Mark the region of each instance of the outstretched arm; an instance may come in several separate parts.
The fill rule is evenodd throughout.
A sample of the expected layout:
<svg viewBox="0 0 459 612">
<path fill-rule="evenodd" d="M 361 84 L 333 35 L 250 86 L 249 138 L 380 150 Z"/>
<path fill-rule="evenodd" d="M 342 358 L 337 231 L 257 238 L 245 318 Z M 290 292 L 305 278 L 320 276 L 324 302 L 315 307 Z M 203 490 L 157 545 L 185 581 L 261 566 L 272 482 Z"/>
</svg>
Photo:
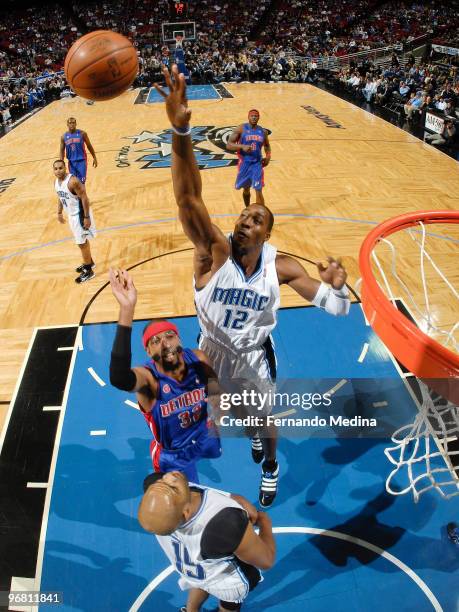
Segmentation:
<svg viewBox="0 0 459 612">
<path fill-rule="evenodd" d="M 147 398 L 150 405 L 154 399 L 156 388 L 156 381 L 148 370 L 142 367 L 131 369 L 131 342 L 132 324 L 137 298 L 137 291 L 129 274 L 124 270 L 117 270 L 109 269 L 109 276 L 110 284 L 113 294 L 120 305 L 117 329 L 111 353 L 110 370 L 110 381 L 112 385 L 122 390 L 133 392 L 137 391 Z"/>
<path fill-rule="evenodd" d="M 348 315 L 350 307 L 349 293 L 345 283 L 347 274 L 339 259 L 327 258 L 328 263 L 325 267 L 320 261 L 317 266 L 322 282 L 311 277 L 297 260 L 285 255 L 277 255 L 276 260 L 276 268 L 280 284 L 287 284 L 301 296 L 315 305 L 334 315 Z"/>
<path fill-rule="evenodd" d="M 165 98 L 167 114 L 172 126 L 173 133 L 172 142 L 172 177 L 175 198 L 179 209 L 179 217 L 185 233 L 195 246 L 199 257 L 206 262 L 205 266 L 198 267 L 194 270 L 199 276 L 208 271 L 213 266 L 220 267 L 229 255 L 229 246 L 221 231 L 212 224 L 209 214 L 202 198 L 202 185 L 200 173 L 193 152 L 190 123 L 191 113 L 187 103 L 185 78 L 183 74 L 179 74 L 177 66 L 173 64 L 171 74 L 164 65 L 163 74 L 170 94 L 165 93 L 162 88 L 155 84 L 157 91 Z"/>
<path fill-rule="evenodd" d="M 96 168 L 98 164 L 95 151 L 92 145 L 86 132 L 82 131 L 84 141 L 93 158 L 93 167 Z"/>
</svg>

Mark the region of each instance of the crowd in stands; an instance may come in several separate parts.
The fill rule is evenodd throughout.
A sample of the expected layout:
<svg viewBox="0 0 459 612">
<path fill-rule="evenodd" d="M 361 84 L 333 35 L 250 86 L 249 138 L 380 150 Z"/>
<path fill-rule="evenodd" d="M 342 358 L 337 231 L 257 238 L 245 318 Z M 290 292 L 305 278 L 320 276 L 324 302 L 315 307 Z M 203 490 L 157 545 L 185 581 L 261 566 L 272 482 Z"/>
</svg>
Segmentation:
<svg viewBox="0 0 459 612">
<path fill-rule="evenodd" d="M 430 31 L 443 41 L 455 39 L 459 23 L 457 1 L 405 2 L 370 0 L 344 0 L 339 3 L 322 0 L 202 0 L 187 3 L 187 13 L 182 20 L 196 21 L 196 40 L 185 43 L 184 51 L 193 82 L 216 83 L 223 81 L 263 81 L 316 82 L 317 64 L 314 58 L 335 58 L 368 49 L 409 41 Z M 95 0 L 79 0 L 70 6 L 46 4 L 32 9 L 13 9 L 3 14 L 0 23 L 0 122 L 12 121 L 22 114 L 59 96 L 68 89 L 61 72 L 67 50 L 79 35 L 95 29 L 113 29 L 127 35 L 138 50 L 140 69 L 136 85 L 150 85 L 160 78 L 162 64 L 170 55 L 161 38 L 161 24 L 170 20 L 171 1 L 167 0 L 107 0 L 101 3 Z M 429 104 L 440 110 L 452 111 L 448 98 L 441 97 L 445 76 L 429 65 L 409 66 L 407 72 L 393 66 L 386 71 L 372 66 L 342 69 L 336 79 L 349 91 L 373 104 L 385 104 L 399 95 L 407 118 L 413 121 Z M 456 73 L 448 76 L 456 99 L 458 94 Z M 46 77 L 36 81 L 38 75 Z"/>
<path fill-rule="evenodd" d="M 343 68 L 333 77 L 336 85 L 346 91 L 357 100 L 365 100 L 368 104 L 378 106 L 387 106 L 399 114 L 401 121 L 416 122 L 423 125 L 426 112 L 433 111 L 451 121 L 452 125 L 446 140 L 453 141 L 456 131 L 454 125 L 459 118 L 459 81 L 457 67 L 450 66 L 446 69 L 442 66 L 424 61 L 416 65 L 414 56 L 410 56 L 404 67 L 394 53 L 388 67 L 377 66 L 368 62 L 355 66 Z"/>
</svg>

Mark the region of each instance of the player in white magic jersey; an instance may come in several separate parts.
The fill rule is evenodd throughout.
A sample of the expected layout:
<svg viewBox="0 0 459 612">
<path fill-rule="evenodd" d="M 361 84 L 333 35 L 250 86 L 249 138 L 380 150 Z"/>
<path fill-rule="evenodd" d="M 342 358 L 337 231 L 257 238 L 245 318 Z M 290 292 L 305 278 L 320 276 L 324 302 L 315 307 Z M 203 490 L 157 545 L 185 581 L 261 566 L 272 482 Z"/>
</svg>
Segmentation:
<svg viewBox="0 0 459 612">
<path fill-rule="evenodd" d="M 268 569 L 274 564 L 275 546 L 270 519 L 267 514 L 260 512 L 247 500 L 240 496 L 189 483 L 184 473 L 176 471 L 164 474 L 156 473 L 147 477 L 144 482 L 144 495 L 138 511 L 139 522 L 144 529 L 156 535 L 160 545 L 180 576 L 179 585 L 182 590 L 189 590 L 187 605 L 182 610 L 197 611 L 211 594 L 219 600 L 219 611 L 238 610 L 248 594 L 261 580 L 259 569 Z M 253 525 L 259 526 L 259 534 L 255 533 Z"/>
<path fill-rule="evenodd" d="M 160 87 L 156 87 L 166 100 L 166 110 L 173 129 L 172 148 L 172 179 L 181 222 L 185 233 L 195 245 L 194 265 L 195 301 L 203 338 L 199 347 L 207 353 L 223 387 L 226 379 L 248 379 L 256 387 L 266 388 L 275 378 L 275 359 L 270 334 L 276 323 L 276 312 L 279 306 L 279 285 L 287 284 L 306 300 L 334 315 L 347 315 L 350 307 L 349 293 L 345 284 L 347 274 L 340 261 L 329 257 L 327 265 L 317 264 L 321 281 L 312 278 L 298 261 L 289 256 L 277 254 L 275 248 L 267 244 L 274 222 L 273 214 L 265 205 L 253 204 L 244 209 L 236 222 L 232 235 L 226 237 L 217 226 L 213 225 L 202 198 L 202 187 L 200 173 L 193 153 L 190 124 L 191 110 L 187 108 L 185 80 L 173 65 L 172 74 L 163 66 L 163 72 L 170 94 L 166 94 Z M 261 440 L 256 436 L 252 442 L 252 456 L 257 463 L 263 460 L 259 501 L 264 508 L 272 504 L 277 491 L 279 468 L 276 459 L 277 432 L 264 421 L 259 430 Z"/>
<path fill-rule="evenodd" d="M 91 279 L 95 276 L 94 270 L 95 264 L 92 257 L 89 241 L 96 236 L 95 224 L 84 184 L 75 176 L 67 173 L 64 160 L 57 160 L 52 164 L 55 177 L 55 188 L 58 198 L 58 207 L 57 218 L 60 223 L 65 223 L 63 211 L 66 213 L 69 225 L 74 237 L 75 241 L 79 248 L 84 262 L 75 269 L 80 275 L 74 280 L 79 284 Z"/>
</svg>

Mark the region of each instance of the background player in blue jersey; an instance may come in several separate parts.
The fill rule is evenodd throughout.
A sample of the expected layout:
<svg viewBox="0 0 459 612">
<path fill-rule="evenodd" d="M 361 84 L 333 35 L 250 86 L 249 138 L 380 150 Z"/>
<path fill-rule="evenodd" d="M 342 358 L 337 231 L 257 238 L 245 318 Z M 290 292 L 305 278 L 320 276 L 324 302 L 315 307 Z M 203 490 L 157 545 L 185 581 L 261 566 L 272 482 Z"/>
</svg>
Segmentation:
<svg viewBox="0 0 459 612">
<path fill-rule="evenodd" d="M 182 348 L 176 325 L 167 321 L 151 322 L 144 330 L 143 343 L 149 359 L 143 366 L 131 368 L 131 331 L 137 297 L 137 291 L 129 274 L 123 270 L 110 270 L 109 275 L 112 291 L 120 306 L 118 326 L 111 354 L 110 371 L 110 381 L 117 388 L 136 393 L 139 406 L 154 437 L 150 449 L 154 469 L 158 472 L 181 470 L 195 483 L 198 479 L 196 463 L 200 458 L 218 458 L 221 454 L 221 445 L 215 425 L 207 413 L 207 394 L 214 396 L 219 392 L 215 374 L 206 355 L 200 350 Z"/>
<path fill-rule="evenodd" d="M 74 175 L 83 183 L 85 183 L 87 174 L 87 158 L 85 144 L 93 157 L 93 167 L 96 168 L 98 164 L 95 151 L 86 132 L 76 128 L 77 123 L 75 118 L 71 117 L 67 120 L 68 131 L 61 136 L 59 159 L 64 159 L 64 154 L 68 159 L 69 173 Z"/>
<path fill-rule="evenodd" d="M 236 179 L 235 188 L 239 189 L 243 188 L 243 199 L 245 206 L 250 206 L 250 186 L 256 191 L 256 203 L 264 206 L 264 197 L 262 191 L 264 184 L 264 172 L 263 168 L 269 164 L 271 153 L 267 130 L 258 125 L 259 117 L 259 110 L 253 109 L 248 112 L 248 123 L 243 124 L 231 133 L 227 146 L 228 151 L 236 151 L 239 157 L 238 172 Z M 264 148 L 265 154 L 265 158 L 262 157 L 262 148 Z"/>
</svg>

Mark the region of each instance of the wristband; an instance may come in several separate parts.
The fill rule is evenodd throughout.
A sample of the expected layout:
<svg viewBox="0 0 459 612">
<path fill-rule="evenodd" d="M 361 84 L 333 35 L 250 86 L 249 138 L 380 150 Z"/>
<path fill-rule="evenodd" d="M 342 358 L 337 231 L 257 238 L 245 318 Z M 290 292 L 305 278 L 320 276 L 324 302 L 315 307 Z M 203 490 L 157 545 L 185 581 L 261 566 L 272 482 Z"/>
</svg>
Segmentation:
<svg viewBox="0 0 459 612">
<path fill-rule="evenodd" d="M 86 215 L 88 216 L 84 215 L 85 220 L 86 219 L 89 219 L 90 217 L 90 215 Z"/>
<path fill-rule="evenodd" d="M 191 134 L 191 126 L 189 125 L 185 127 L 179 127 L 172 125 L 171 128 L 174 133 L 180 136 L 187 136 Z"/>
<path fill-rule="evenodd" d="M 349 291 L 346 285 L 342 285 L 344 286 L 340 289 L 336 289 L 332 287 L 332 291 L 337 297 L 346 298 L 349 296 Z"/>
</svg>

